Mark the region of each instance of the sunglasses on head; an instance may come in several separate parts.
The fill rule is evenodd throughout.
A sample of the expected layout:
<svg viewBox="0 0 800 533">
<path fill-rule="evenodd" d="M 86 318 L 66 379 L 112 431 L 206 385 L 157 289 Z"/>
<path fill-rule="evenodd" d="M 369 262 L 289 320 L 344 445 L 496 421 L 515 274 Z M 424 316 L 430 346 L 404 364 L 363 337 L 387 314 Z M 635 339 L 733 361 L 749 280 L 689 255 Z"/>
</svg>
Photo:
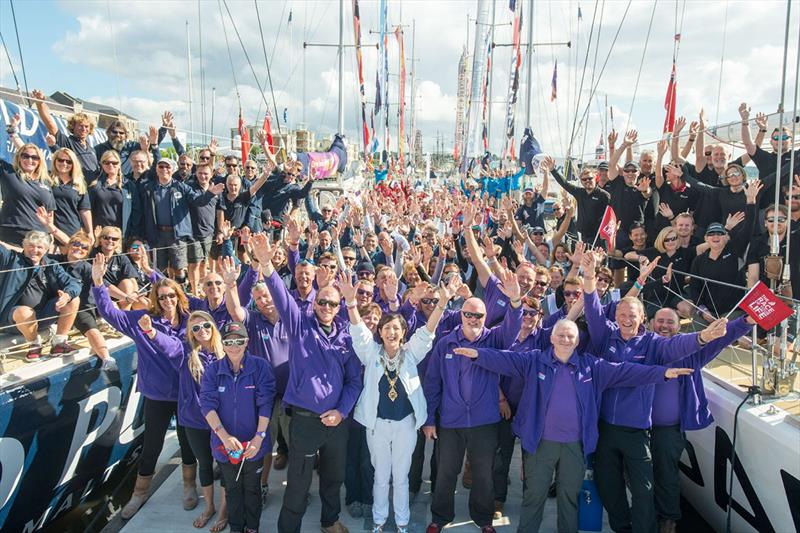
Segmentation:
<svg viewBox="0 0 800 533">
<path fill-rule="evenodd" d="M 70 243 L 70 246 L 74 248 L 79 248 L 84 250 L 88 250 L 89 249 L 89 245 L 78 241 L 74 241 Z"/>
<path fill-rule="evenodd" d="M 209 280 L 205 282 L 205 286 L 208 287 L 217 286 L 221 286 L 223 282 L 220 280 Z"/>
<path fill-rule="evenodd" d="M 565 290 L 563 293 L 564 297 L 577 297 L 581 295 L 581 291 L 579 290 L 575 291 L 571 291 Z"/>
<path fill-rule="evenodd" d="M 523 309 L 522 314 L 523 316 L 530 317 L 535 317 L 539 315 L 540 311 L 533 309 L 527 310 Z"/>
<path fill-rule="evenodd" d="M 368 290 L 364 289 L 359 289 L 356 291 L 357 295 L 365 297 L 369 296 L 370 297 L 374 297 L 374 295 L 373 291 Z"/>
<path fill-rule="evenodd" d="M 422 298 L 421 297 L 420 302 L 425 305 L 435 305 L 439 303 L 440 299 L 438 298 Z"/>
<path fill-rule="evenodd" d="M 243 338 L 239 338 L 235 339 L 228 339 L 222 340 L 223 347 L 224 346 L 228 347 L 235 346 L 243 346 L 247 344 L 248 340 L 249 339 Z"/>
<path fill-rule="evenodd" d="M 483 313 L 476 312 L 462 311 L 462 314 L 465 318 L 470 319 L 480 319 L 482 318 L 486 315 Z"/>
<path fill-rule="evenodd" d="M 787 217 L 783 216 L 778 216 L 776 217 L 767 217 L 766 220 L 767 223 L 773 223 L 777 221 L 779 223 L 785 223 L 787 219 Z"/>
<path fill-rule="evenodd" d="M 213 325 L 209 322 L 205 322 L 197 324 L 196 324 L 191 327 L 191 331 L 194 333 L 198 333 L 201 329 L 211 330 L 212 326 Z"/>
<path fill-rule="evenodd" d="M 318 299 L 320 300 L 316 300 L 316 304 L 322 307 L 327 307 L 332 309 L 336 308 L 340 306 L 340 303 L 335 301 L 324 299 Z"/>
<path fill-rule="evenodd" d="M 162 294 L 158 295 L 158 299 L 159 301 L 163 301 L 169 299 L 176 299 L 178 294 L 173 292 L 171 293 Z"/>
</svg>

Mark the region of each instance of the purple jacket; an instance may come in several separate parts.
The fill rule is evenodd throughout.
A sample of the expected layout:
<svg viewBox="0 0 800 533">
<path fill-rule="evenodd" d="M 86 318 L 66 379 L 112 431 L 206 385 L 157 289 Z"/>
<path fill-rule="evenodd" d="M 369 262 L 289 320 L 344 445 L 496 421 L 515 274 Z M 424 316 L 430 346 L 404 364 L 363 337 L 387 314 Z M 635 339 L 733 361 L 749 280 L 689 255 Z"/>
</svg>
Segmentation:
<svg viewBox="0 0 800 533">
<path fill-rule="evenodd" d="M 499 289 L 500 281 L 496 276 L 491 275 L 484 288 L 483 299 L 486 305 L 487 313 L 485 323 L 487 327 L 492 327 L 500 323 L 506 313 L 506 309 L 510 307 L 509 298 Z"/>
<path fill-rule="evenodd" d="M 652 332 L 646 332 L 642 329 L 638 335 L 626 341 L 621 337 L 617 324 L 606 319 L 596 291 L 584 294 L 585 304 L 584 312 L 590 335 L 589 352 L 598 354 L 602 358 L 612 362 L 633 362 L 648 365 L 666 365 L 695 353 L 701 348 L 698 339 L 699 333 L 680 334 L 670 338 L 661 337 Z M 615 388 L 604 392 L 601 410 L 601 419 L 610 424 L 642 429 L 651 427 L 651 413 L 655 385 L 638 386 Z"/>
<path fill-rule="evenodd" d="M 245 354 L 239 374 L 234 376 L 228 357 L 212 362 L 206 369 L 201 383 L 200 402 L 203 417 L 213 410 L 217 413 L 226 431 L 241 442 L 250 441 L 256 434 L 259 416 L 271 417 L 275 393 L 274 377 L 269 363 L 263 359 Z M 218 436 L 212 430 L 211 437 L 212 456 L 219 462 L 228 462 L 227 456 L 219 448 L 222 444 Z M 267 428 L 267 435 L 257 455 L 248 461 L 261 461 L 266 452 L 272 449 L 269 445 L 271 439 Z"/>
<path fill-rule="evenodd" d="M 453 354 L 452 349 L 460 347 L 508 349 L 514 341 L 521 325 L 521 306 L 516 309 L 508 305 L 506 319 L 499 325 L 491 329 L 485 328 L 478 338 L 471 342 L 465 338 L 461 325 L 437 342 L 430 356 L 423 387 L 428 407 L 428 419 L 425 425 L 434 425 L 436 411 L 439 410 L 440 426 L 448 428 L 466 428 L 495 423 L 500 420 L 499 407 L 499 375 L 471 364 L 468 358 Z"/>
<path fill-rule="evenodd" d="M 423 313 L 406 301 L 398 311 L 406 320 L 408 325 L 406 340 L 410 339 L 414 332 L 421 327 L 425 327 L 427 323 L 427 319 Z M 445 310 L 443 313 L 435 332 L 435 338 L 438 339 L 443 337 L 448 334 L 461 323 L 461 318 L 460 311 L 456 310 Z M 417 371 L 424 388 L 424 381 L 433 348 L 424 357 L 417 365 Z"/>
<path fill-rule="evenodd" d="M 551 346 L 550 336 L 553 328 L 537 328 L 528 335 L 523 342 L 516 339 L 509 350 L 522 353 L 529 352 L 533 350 L 545 350 Z M 500 387 L 509 403 L 513 413 L 516 413 L 519 402 L 521 398 L 525 383 L 525 379 L 517 376 L 500 375 Z"/>
<path fill-rule="evenodd" d="M 303 312 L 289 293 L 279 276 L 275 272 L 265 280 L 270 291 L 277 311 L 289 337 L 289 377 L 284 396 L 284 403 L 320 414 L 335 408 L 345 417 L 351 412 L 360 394 L 362 387 L 360 364 L 352 348 L 352 341 L 344 323 L 337 319 L 333 322 L 331 335 L 326 334 L 320 326 L 315 314 Z"/>
<path fill-rule="evenodd" d="M 282 398 L 285 392 L 289 374 L 289 352 L 290 346 L 288 332 L 279 319 L 274 326 L 257 309 L 246 309 L 244 324 L 247 329 L 249 338 L 248 351 L 251 355 L 263 358 L 270 362 L 276 381 L 277 397 Z"/>
<path fill-rule="evenodd" d="M 137 391 L 151 400 L 174 401 L 178 400 L 178 374 L 168 358 L 159 352 L 159 348 L 141 331 L 137 320 L 147 312 L 143 310 L 131 311 L 121 311 L 113 304 L 106 287 L 92 287 L 92 293 L 99 314 L 113 327 L 130 338 L 136 346 L 138 355 L 137 364 Z M 182 317 L 177 330 L 166 319 L 150 315 L 154 329 L 171 337 L 185 338 L 186 330 L 186 317 Z"/>
<path fill-rule="evenodd" d="M 746 322 L 745 317 L 740 317 L 728 323 L 725 335 L 705 345 L 695 354 L 668 365 L 669 367 L 684 368 L 692 368 L 697 370 L 690 375 L 678 377 L 680 395 L 674 401 L 679 402 L 681 431 L 699 430 L 709 426 L 714 420 L 708 405 L 708 401 L 705 394 L 701 369 L 712 360 L 726 347 L 742 336 L 751 331 L 752 326 Z M 655 386 L 655 397 L 667 387 Z"/>
<path fill-rule="evenodd" d="M 522 448 L 529 453 L 535 453 L 541 440 L 544 430 L 546 409 L 552 393 L 557 364 L 552 347 L 544 351 L 517 352 L 488 349 L 478 349 L 478 355 L 473 364 L 489 371 L 523 379 L 525 384 L 517 413 L 512 426 L 515 434 L 520 436 Z M 595 451 L 598 438 L 598 419 L 601 395 L 612 387 L 631 386 L 638 384 L 653 384 L 663 382 L 667 367 L 629 363 L 612 363 L 590 355 L 574 352 L 567 363 L 578 369 L 574 374 L 575 389 L 578 397 L 583 451 L 586 456 Z M 472 363 L 471 359 L 455 355 Z"/>
</svg>

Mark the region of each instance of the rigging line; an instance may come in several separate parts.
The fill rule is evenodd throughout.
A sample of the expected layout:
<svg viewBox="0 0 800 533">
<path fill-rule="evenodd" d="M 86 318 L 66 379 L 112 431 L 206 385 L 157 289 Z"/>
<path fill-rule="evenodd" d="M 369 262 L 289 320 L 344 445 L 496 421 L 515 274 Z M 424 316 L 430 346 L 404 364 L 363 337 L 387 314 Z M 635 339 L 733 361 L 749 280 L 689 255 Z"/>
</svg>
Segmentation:
<svg viewBox="0 0 800 533">
<path fill-rule="evenodd" d="M 274 117 L 277 127 L 279 136 L 283 134 L 280 125 L 281 119 L 279 115 L 275 97 L 271 75 L 270 65 L 270 61 L 267 61 L 267 57 L 264 37 L 257 0 L 254 0 L 254 3 L 256 11 L 262 47 L 266 64 L 268 82 L 270 89 L 271 97 L 275 114 Z M 253 73 L 255 77 L 255 71 Z M 277 37 L 276 42 L 277 44 Z"/>
<path fill-rule="evenodd" d="M 715 119 L 715 123 L 719 121 L 720 100 L 723 76 L 727 33 L 728 11 L 728 4 L 726 1 L 725 4 L 724 19 L 722 41 L 722 50 L 720 60 L 720 68 L 717 92 L 717 101 Z"/>
<path fill-rule="evenodd" d="M 600 35 L 604 16 L 604 12 L 605 0 L 603 0 L 601 6 L 600 18 L 598 25 L 597 35 L 595 45 L 595 50 L 592 68 L 592 78 L 590 86 L 595 85 L 596 68 L 599 46 Z M 581 149 L 581 153 L 585 153 L 586 147 L 586 140 L 588 133 L 588 127 L 584 127 L 583 141 Z M 598 108 L 598 115 L 601 117 L 605 117 L 599 102 L 599 95 L 595 95 L 595 102 Z M 602 123 L 602 118 L 601 120 L 601 138 L 605 143 L 605 132 Z M 578 110 L 576 106 L 576 115 Z"/>
<path fill-rule="evenodd" d="M 19 91 L 21 90 L 18 78 L 12 63 L 11 58 L 9 53 L 4 39 L 0 31 L 0 41 L 3 46 L 7 60 L 13 76 L 17 90 Z M 10 93 L 13 94 L 15 93 Z"/>
<path fill-rule="evenodd" d="M 273 64 L 278 42 L 283 28 L 283 24 L 285 12 L 287 5 L 287 0 L 284 0 L 280 17 L 279 18 L 279 26 L 277 32 L 275 33 L 275 37 L 269 59 L 268 64 Z M 257 0 L 254 0 L 254 5 L 255 3 L 257 8 Z M 263 31 L 262 33 L 262 41 L 263 39 Z M 258 8 L 256 10 L 258 15 Z M 265 46 L 263 46 L 265 53 Z M 265 60 L 266 58 L 266 53 L 265 54 Z"/>
<path fill-rule="evenodd" d="M 201 128 L 204 135 L 206 131 L 206 125 L 205 106 L 206 102 L 205 83 L 205 74 L 203 58 L 202 35 L 203 37 L 201 7 L 201 0 L 198 0 L 197 4 L 198 12 L 198 31 L 199 49 L 200 71 L 200 85 L 201 93 L 200 97 L 201 115 Z"/>
<path fill-rule="evenodd" d="M 113 27 L 110 4 L 110 0 L 106 0 L 106 4 L 108 19 L 109 31 L 111 39 L 114 64 L 114 72 L 118 104 L 121 109 L 122 106 L 121 93 L 119 79 L 118 59 L 115 35 Z"/>
<path fill-rule="evenodd" d="M 556 96 L 554 110 L 558 143 L 562 154 L 564 153 L 564 148 L 560 125 L 559 111 L 558 107 L 559 101 Z M 548 0 L 548 20 L 552 20 L 552 0 Z M 554 47 L 549 47 L 551 54 L 551 62 L 555 65 L 556 58 L 555 57 Z M 549 24 L 550 41 L 553 42 L 553 33 L 552 29 L 553 25 Z M 530 42 L 529 46 L 533 44 Z"/>
<path fill-rule="evenodd" d="M 570 138 L 570 142 L 567 153 L 567 159 L 571 154 L 572 147 L 575 137 L 575 131 L 578 111 L 580 107 L 580 102 L 582 94 L 586 71 L 592 39 L 594 31 L 597 12 L 598 3 L 595 2 L 591 27 L 586 49 L 579 88 L 576 97 L 575 110 Z"/>
<path fill-rule="evenodd" d="M 239 103 L 239 107 L 241 107 L 240 97 L 239 96 L 238 83 L 236 77 L 234 65 L 228 39 L 226 25 L 224 22 L 224 16 L 222 10 L 222 5 L 221 0 L 217 0 L 219 10 L 220 14 L 220 23 L 223 29 L 223 33 L 232 74 L 237 101 Z"/>
<path fill-rule="evenodd" d="M 24 61 L 23 53 L 21 47 L 20 39 L 18 29 L 13 0 L 9 0 L 16 37 L 20 59 L 21 67 L 26 94 L 30 94 L 27 81 L 26 72 Z"/>
<path fill-rule="evenodd" d="M 795 83 L 792 120 L 792 139 L 795 139 L 796 135 L 798 104 L 798 92 L 800 81 L 800 25 L 798 28 L 798 42 L 796 56 Z M 791 157 L 789 165 L 790 166 L 788 184 L 788 190 L 790 197 L 787 203 L 791 209 L 791 205 L 793 184 L 792 180 L 794 176 L 795 166 L 795 157 Z M 791 238 L 787 238 L 786 244 L 785 261 L 785 265 L 789 265 L 790 249 L 790 244 Z M 791 217 L 787 217 L 786 235 L 791 237 L 792 227 L 792 221 Z M 799 297 L 800 295 L 792 295 Z"/>
<path fill-rule="evenodd" d="M 643 51 L 637 76 L 633 94 L 630 108 L 626 123 L 626 131 L 628 130 L 633 112 L 641 76 L 651 33 L 653 22 L 658 0 L 653 0 L 653 6 L 647 32 Z"/>
<path fill-rule="evenodd" d="M 283 86 L 279 90 L 279 92 L 284 93 L 298 68 L 302 68 L 302 64 L 307 60 L 305 58 L 301 61 L 296 62 L 289 74 Z M 314 29 L 305 39 L 305 41 L 310 41 L 316 34 L 324 18 L 333 2 L 325 2 L 326 8 L 320 15 L 319 21 Z M 305 2 L 306 7 L 309 2 Z M 304 54 L 306 53 L 304 48 Z"/>
</svg>

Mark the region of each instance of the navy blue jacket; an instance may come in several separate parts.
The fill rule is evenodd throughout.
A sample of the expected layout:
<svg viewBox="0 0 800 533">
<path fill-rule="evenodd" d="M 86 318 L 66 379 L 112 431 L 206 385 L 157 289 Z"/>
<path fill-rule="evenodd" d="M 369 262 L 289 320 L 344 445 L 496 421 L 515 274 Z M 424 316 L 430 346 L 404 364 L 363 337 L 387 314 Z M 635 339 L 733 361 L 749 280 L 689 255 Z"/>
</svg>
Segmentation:
<svg viewBox="0 0 800 533">
<path fill-rule="evenodd" d="M 204 205 L 211 201 L 214 196 L 210 191 L 201 191 L 186 184 L 173 179 L 167 186 L 170 190 L 172 224 L 175 239 L 191 238 L 193 234 L 189 209 L 190 204 L 197 205 Z M 152 243 L 156 242 L 158 233 L 156 222 L 156 206 L 155 193 L 156 187 L 161 187 L 157 179 L 144 182 L 141 188 L 144 219 L 145 237 Z"/>
</svg>

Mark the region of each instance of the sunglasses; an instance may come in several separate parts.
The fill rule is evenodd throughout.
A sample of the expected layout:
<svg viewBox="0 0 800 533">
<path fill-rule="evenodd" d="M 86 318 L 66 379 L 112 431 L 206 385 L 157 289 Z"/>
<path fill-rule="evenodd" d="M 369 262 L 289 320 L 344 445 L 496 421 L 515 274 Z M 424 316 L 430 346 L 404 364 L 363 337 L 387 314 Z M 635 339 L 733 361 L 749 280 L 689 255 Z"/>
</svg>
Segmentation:
<svg viewBox="0 0 800 533">
<path fill-rule="evenodd" d="M 638 172 L 638 170 L 634 168 L 627 168 L 622 170 L 624 171 L 622 172 L 627 173 L 634 173 Z"/>
<path fill-rule="evenodd" d="M 678 237 L 676 236 L 672 236 L 674 237 L 669 237 L 665 238 L 663 242 L 666 243 L 673 242 L 678 240 Z"/>
<path fill-rule="evenodd" d="M 465 318 L 470 319 L 481 319 L 486 315 L 483 313 L 471 312 L 467 311 L 462 311 L 462 314 Z"/>
<path fill-rule="evenodd" d="M 193 325 L 191 328 L 192 333 L 198 333 L 201 329 L 210 330 L 211 330 L 212 326 L 213 325 L 209 322 L 204 322 L 202 323 Z"/>
<path fill-rule="evenodd" d="M 70 246 L 74 248 L 79 248 L 84 250 L 88 250 L 89 249 L 89 245 L 81 242 L 75 241 L 74 241 L 70 243 Z"/>
<path fill-rule="evenodd" d="M 357 274 L 358 279 L 367 279 L 374 275 L 374 273 L 369 271 L 359 271 Z"/>
<path fill-rule="evenodd" d="M 550 284 L 546 281 L 538 281 L 534 282 L 534 285 L 538 285 L 540 287 L 546 287 Z"/>
<path fill-rule="evenodd" d="M 781 135 L 774 135 L 772 136 L 772 140 L 776 141 L 781 140 L 789 140 L 791 135 L 785 134 Z"/>
<path fill-rule="evenodd" d="M 101 239 L 113 242 L 116 242 L 120 240 L 120 237 L 116 237 L 107 235 L 103 236 L 101 236 Z"/>
<path fill-rule="evenodd" d="M 710 157 L 711 156 L 711 152 L 709 151 L 707 152 L 706 152 L 703 154 L 707 157 Z"/>
<path fill-rule="evenodd" d="M 587 177 L 585 178 L 580 178 L 580 181 L 583 182 L 592 182 L 596 180 L 592 177 Z"/>
<path fill-rule="evenodd" d="M 200 155 L 199 160 L 209 160 L 212 158 L 209 156 L 201 156 Z"/>
<path fill-rule="evenodd" d="M 776 217 L 767 217 L 766 220 L 767 223 L 773 223 L 777 221 L 779 223 L 785 223 L 787 219 L 785 216 L 780 216 Z"/>
<path fill-rule="evenodd" d="M 742 173 L 738 170 L 733 170 L 726 173 L 726 177 L 738 177 L 742 175 Z"/>
<path fill-rule="evenodd" d="M 238 339 L 228 339 L 222 340 L 223 347 L 224 346 L 229 347 L 233 346 L 237 346 L 241 347 L 246 345 L 248 341 L 248 339 L 244 338 L 240 338 Z"/>
<path fill-rule="evenodd" d="M 609 284 L 613 281 L 609 278 L 605 277 L 598 277 L 597 281 L 599 282 L 603 282 L 607 284 Z"/>
<path fill-rule="evenodd" d="M 321 300 L 316 300 L 316 304 L 322 307 L 327 307 L 332 309 L 340 307 L 340 303 L 338 302 L 325 299 L 319 299 Z"/>
<path fill-rule="evenodd" d="M 56 163 L 69 164 L 70 164 L 71 166 L 72 162 L 70 159 L 66 158 L 56 158 Z"/>
<path fill-rule="evenodd" d="M 228 168 L 238 168 L 239 165 L 237 164 L 225 164 L 225 167 Z"/>
<path fill-rule="evenodd" d="M 577 297 L 581 295 L 581 291 L 570 291 L 565 290 L 563 293 L 564 297 Z"/>
<path fill-rule="evenodd" d="M 104 165 L 115 166 L 119 166 L 120 162 L 118 161 L 114 161 L 110 160 L 102 163 Z"/>
<path fill-rule="evenodd" d="M 25 159 L 29 160 L 38 161 L 40 160 L 40 157 L 36 154 L 23 153 L 20 155 L 20 159 Z"/>
<path fill-rule="evenodd" d="M 425 305 L 435 305 L 439 303 L 440 299 L 438 298 L 422 298 L 421 297 L 420 302 Z"/>
<path fill-rule="evenodd" d="M 111 133 L 112 135 L 119 136 L 124 136 L 128 133 L 126 131 L 120 130 L 112 130 Z"/>
<path fill-rule="evenodd" d="M 356 259 L 356 257 L 354 256 L 343 256 L 343 260 L 346 261 L 355 261 Z"/>
<path fill-rule="evenodd" d="M 141 248 L 143 246 L 140 244 L 131 244 L 130 247 L 131 250 L 137 250 Z"/>
<path fill-rule="evenodd" d="M 531 310 L 524 310 L 522 311 L 522 315 L 528 317 L 535 317 L 541 314 L 540 311 L 533 309 L 529 309 Z"/>
<path fill-rule="evenodd" d="M 208 287 L 217 286 L 221 286 L 223 282 L 220 280 L 210 280 L 205 282 L 205 286 Z"/>
<path fill-rule="evenodd" d="M 323 264 L 317 265 L 321 268 L 324 268 L 333 271 L 337 269 L 337 267 L 335 264 L 325 263 L 327 264 Z"/>
<path fill-rule="evenodd" d="M 371 291 L 364 289 L 359 289 L 356 291 L 358 295 L 364 297 L 374 297 L 374 295 L 373 291 Z"/>
<path fill-rule="evenodd" d="M 169 293 L 158 295 L 158 301 L 164 301 L 168 299 L 177 299 L 177 294 L 173 292 Z"/>
</svg>

